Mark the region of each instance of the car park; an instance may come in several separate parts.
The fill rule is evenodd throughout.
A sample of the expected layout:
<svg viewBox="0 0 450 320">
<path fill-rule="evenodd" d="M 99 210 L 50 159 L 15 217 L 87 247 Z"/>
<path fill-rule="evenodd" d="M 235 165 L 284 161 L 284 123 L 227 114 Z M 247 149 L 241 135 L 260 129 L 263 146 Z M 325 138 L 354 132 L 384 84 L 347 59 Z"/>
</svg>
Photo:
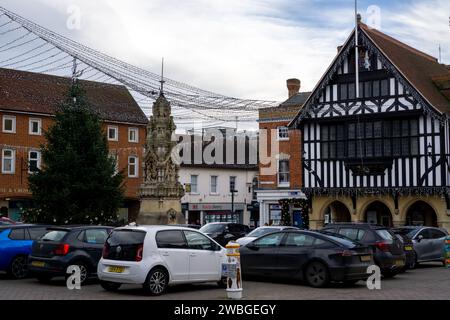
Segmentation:
<svg viewBox="0 0 450 320">
<path fill-rule="evenodd" d="M 88 278 L 96 275 L 98 261 L 100 260 L 104 244 L 112 228 L 104 226 L 65 226 L 63 227 L 50 227 L 44 235 L 33 243 L 32 249 L 28 261 L 29 270 L 39 281 L 46 282 L 55 277 L 62 276 L 68 277 L 67 270 L 69 266 L 75 265 L 80 268 L 80 278 L 82 285 Z"/>
<path fill-rule="evenodd" d="M 0 271 L 6 271 L 12 278 L 19 279 L 25 278 L 28 274 L 28 256 L 31 251 L 33 240 L 37 239 L 46 232 L 46 226 L 39 225 L 17 224 L 11 224 L 7 225 L 0 225 Z"/>
<path fill-rule="evenodd" d="M 266 234 L 278 231 L 287 230 L 297 230 L 299 229 L 295 227 L 285 226 L 262 226 L 264 227 L 259 227 L 250 232 L 247 236 L 237 239 L 236 242 L 242 246 Z"/>
<path fill-rule="evenodd" d="M 242 272 L 244 277 L 253 276 L 296 279 L 303 280 L 312 287 L 325 287 L 331 282 L 343 282 L 347 284 L 353 284 L 368 277 L 367 268 L 374 262 L 371 249 L 347 238 L 332 233 L 300 230 L 285 230 L 265 235 L 249 243 L 240 249 Z"/>
<path fill-rule="evenodd" d="M 430 262 L 437 261 L 445 263 L 444 260 L 443 254 L 445 246 L 445 239 L 448 234 L 448 232 L 444 229 L 422 226 L 406 226 L 397 228 L 394 231 L 399 234 L 404 235 L 411 239 L 416 259 L 416 264 L 424 262 Z"/>
<path fill-rule="evenodd" d="M 151 295 L 161 295 L 166 291 L 168 286 L 185 283 L 216 282 L 220 285 L 224 285 L 222 277 L 222 263 L 226 262 L 226 250 L 216 242 L 199 231 L 188 228 L 173 226 L 126 226 L 128 227 L 117 228 L 111 233 L 105 244 L 102 257 L 98 265 L 98 276 L 104 289 L 110 291 L 118 290 L 122 284 L 137 284 L 142 285 L 145 292 Z"/>
<path fill-rule="evenodd" d="M 209 223 L 200 228 L 200 231 L 207 235 L 213 239 L 221 245 L 224 246 L 230 241 L 234 241 L 245 236 L 250 232 L 250 228 L 245 225 L 235 223 L 217 222 L 215 223 Z"/>
<path fill-rule="evenodd" d="M 380 268 L 383 276 L 387 278 L 392 277 L 401 272 L 406 264 L 406 258 L 402 241 L 396 237 L 392 231 L 385 227 L 367 223 L 336 223 L 334 224 L 328 224 L 323 230 L 345 236 L 355 241 L 359 242 L 372 248 L 374 256 L 374 261 Z"/>
</svg>

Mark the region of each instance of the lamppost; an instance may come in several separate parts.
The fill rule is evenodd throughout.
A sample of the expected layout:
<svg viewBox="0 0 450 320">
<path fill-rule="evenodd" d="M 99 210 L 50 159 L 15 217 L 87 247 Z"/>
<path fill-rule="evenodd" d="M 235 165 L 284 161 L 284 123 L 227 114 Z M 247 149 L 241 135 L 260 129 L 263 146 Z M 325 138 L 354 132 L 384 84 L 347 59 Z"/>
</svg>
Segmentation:
<svg viewBox="0 0 450 320">
<path fill-rule="evenodd" d="M 235 189 L 233 185 L 230 191 L 231 193 L 231 206 L 232 220 L 234 217 L 234 212 L 235 214 L 234 207 L 234 197 L 235 193 L 239 192 L 236 190 Z"/>
</svg>

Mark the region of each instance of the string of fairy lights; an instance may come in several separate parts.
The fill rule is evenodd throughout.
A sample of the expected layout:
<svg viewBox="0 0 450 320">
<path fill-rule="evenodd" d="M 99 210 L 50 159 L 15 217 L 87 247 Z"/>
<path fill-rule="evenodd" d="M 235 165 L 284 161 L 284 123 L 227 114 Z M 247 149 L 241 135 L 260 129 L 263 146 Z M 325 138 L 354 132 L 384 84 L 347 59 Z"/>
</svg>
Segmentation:
<svg viewBox="0 0 450 320">
<path fill-rule="evenodd" d="M 41 26 L 0 6 L 0 68 L 6 68 L 24 71 L 51 74 L 61 76 L 71 76 L 74 60 L 79 79 L 109 84 L 120 84 L 126 86 L 145 114 L 150 116 L 153 102 L 159 94 L 161 76 L 157 74 L 119 60 L 76 42 Z M 258 110 L 279 105 L 280 102 L 230 97 L 205 90 L 175 80 L 164 78 L 164 94 L 171 103 L 173 116 L 178 127 L 191 128 L 201 122 L 203 128 L 222 126 L 238 126 L 238 123 L 254 123 L 258 117 Z"/>
</svg>

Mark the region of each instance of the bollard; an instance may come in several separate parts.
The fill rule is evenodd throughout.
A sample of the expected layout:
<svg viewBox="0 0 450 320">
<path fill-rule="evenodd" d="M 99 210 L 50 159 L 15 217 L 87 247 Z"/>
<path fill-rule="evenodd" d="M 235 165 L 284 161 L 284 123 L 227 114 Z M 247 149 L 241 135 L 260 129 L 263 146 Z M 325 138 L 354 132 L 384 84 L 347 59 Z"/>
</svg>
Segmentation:
<svg viewBox="0 0 450 320">
<path fill-rule="evenodd" d="M 445 266 L 448 268 L 450 268 L 450 236 L 447 236 L 445 240 L 445 248 L 444 252 Z"/>
<path fill-rule="evenodd" d="M 227 253 L 227 263 L 224 269 L 226 269 L 225 274 L 227 278 L 227 297 L 230 299 L 241 299 L 243 290 L 242 285 L 241 275 L 240 256 L 239 250 L 240 246 L 239 243 L 231 242 L 226 245 Z"/>
</svg>

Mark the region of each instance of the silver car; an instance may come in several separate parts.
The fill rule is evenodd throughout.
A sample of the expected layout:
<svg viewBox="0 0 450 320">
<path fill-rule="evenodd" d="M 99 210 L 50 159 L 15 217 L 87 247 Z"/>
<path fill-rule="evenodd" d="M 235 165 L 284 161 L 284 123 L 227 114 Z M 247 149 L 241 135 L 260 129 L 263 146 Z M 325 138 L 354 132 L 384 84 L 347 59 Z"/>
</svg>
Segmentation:
<svg viewBox="0 0 450 320">
<path fill-rule="evenodd" d="M 444 263 L 444 258 L 443 254 L 445 246 L 445 239 L 448 234 L 448 232 L 444 229 L 432 227 L 416 226 L 406 226 L 404 227 L 396 228 L 395 232 L 401 234 L 405 235 L 412 239 L 414 251 L 416 255 L 416 264 L 422 262 L 440 261 Z"/>
</svg>

